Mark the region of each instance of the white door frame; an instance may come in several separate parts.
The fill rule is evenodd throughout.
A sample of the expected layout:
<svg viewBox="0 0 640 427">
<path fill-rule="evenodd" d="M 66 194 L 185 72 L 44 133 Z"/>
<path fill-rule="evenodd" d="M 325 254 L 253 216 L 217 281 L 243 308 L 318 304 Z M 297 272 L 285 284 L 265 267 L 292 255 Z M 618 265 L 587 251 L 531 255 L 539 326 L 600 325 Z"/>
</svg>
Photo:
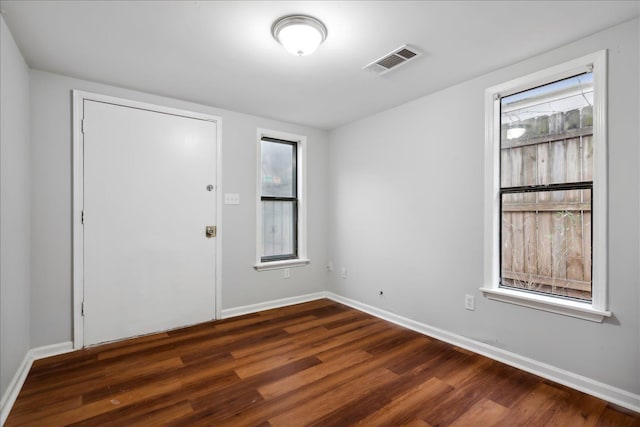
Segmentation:
<svg viewBox="0 0 640 427">
<path fill-rule="evenodd" d="M 107 103 L 151 111 L 214 122 L 217 126 L 216 157 L 216 223 L 217 227 L 215 273 L 215 297 L 214 318 L 218 319 L 221 312 L 221 270 L 222 248 L 222 196 L 221 190 L 222 166 L 221 133 L 222 121 L 220 117 L 202 113 L 167 107 L 83 91 L 73 90 L 73 182 L 73 236 L 72 240 L 73 278 L 73 349 L 79 349 L 84 347 L 84 328 L 82 308 L 84 297 L 84 233 L 82 221 L 82 212 L 84 204 L 84 161 L 82 124 L 84 100 L 88 100 Z"/>
</svg>

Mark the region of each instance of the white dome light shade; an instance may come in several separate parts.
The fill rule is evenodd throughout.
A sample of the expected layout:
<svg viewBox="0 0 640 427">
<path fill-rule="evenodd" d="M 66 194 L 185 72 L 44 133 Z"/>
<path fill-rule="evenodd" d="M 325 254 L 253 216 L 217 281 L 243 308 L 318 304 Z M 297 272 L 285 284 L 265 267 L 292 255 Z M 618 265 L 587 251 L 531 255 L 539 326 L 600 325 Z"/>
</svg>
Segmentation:
<svg viewBox="0 0 640 427">
<path fill-rule="evenodd" d="M 323 23 L 312 17 L 299 15 L 283 17 L 272 26 L 272 36 L 289 52 L 298 56 L 305 56 L 315 51 L 322 42 L 326 39 L 327 31 Z"/>
</svg>

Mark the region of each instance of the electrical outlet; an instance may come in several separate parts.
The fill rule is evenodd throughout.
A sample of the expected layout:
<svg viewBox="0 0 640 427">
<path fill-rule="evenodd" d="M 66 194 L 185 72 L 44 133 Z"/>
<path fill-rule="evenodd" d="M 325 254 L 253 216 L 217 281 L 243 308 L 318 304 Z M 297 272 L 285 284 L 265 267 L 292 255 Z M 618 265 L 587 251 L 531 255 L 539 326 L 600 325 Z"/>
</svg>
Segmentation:
<svg viewBox="0 0 640 427">
<path fill-rule="evenodd" d="M 237 193 L 225 193 L 224 196 L 224 204 L 229 205 L 239 205 L 240 203 L 240 195 Z"/>
<path fill-rule="evenodd" d="M 340 273 L 341 278 L 346 279 L 347 277 L 347 271 L 346 267 L 343 267 L 341 270 L 341 275 Z"/>
<path fill-rule="evenodd" d="M 290 268 L 285 268 L 284 271 L 284 278 L 286 279 L 290 278 Z"/>
<path fill-rule="evenodd" d="M 464 305 L 465 309 L 473 311 L 475 310 L 475 300 L 474 296 L 468 294 L 466 295 L 465 296 Z"/>
</svg>

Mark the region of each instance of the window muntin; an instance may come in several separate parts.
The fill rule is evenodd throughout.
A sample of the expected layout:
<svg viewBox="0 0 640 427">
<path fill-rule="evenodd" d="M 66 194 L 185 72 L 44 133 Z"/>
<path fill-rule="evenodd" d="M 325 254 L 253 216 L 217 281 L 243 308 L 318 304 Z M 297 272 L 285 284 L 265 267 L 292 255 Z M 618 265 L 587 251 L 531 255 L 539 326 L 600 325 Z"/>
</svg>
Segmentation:
<svg viewBox="0 0 640 427">
<path fill-rule="evenodd" d="M 298 198 L 297 143 L 263 136 L 260 142 L 261 164 L 261 223 L 262 227 L 260 261 L 267 262 L 294 259 L 298 258 Z"/>
<path fill-rule="evenodd" d="M 593 141 L 593 72 L 587 72 L 500 98 L 500 287 L 588 302 L 592 302 L 592 241 Z"/>
</svg>

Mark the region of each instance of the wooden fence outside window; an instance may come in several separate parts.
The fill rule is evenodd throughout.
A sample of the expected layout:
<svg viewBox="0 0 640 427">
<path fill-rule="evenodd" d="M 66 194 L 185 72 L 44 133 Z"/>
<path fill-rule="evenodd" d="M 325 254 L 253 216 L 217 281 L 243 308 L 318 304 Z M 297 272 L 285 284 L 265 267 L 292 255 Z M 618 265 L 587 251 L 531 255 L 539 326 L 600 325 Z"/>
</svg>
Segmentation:
<svg viewBox="0 0 640 427">
<path fill-rule="evenodd" d="M 502 195 L 502 285 L 587 300 L 591 300 L 591 233 L 592 227 L 591 190 L 564 190 L 560 191 L 541 191 Z M 506 139 L 506 126 L 502 127 L 501 162 L 501 187 L 509 187 L 592 181 L 593 171 L 593 143 L 592 110 L 590 106 L 581 109 L 541 116 L 514 124 L 525 127 L 527 131 L 523 137 L 511 140 Z"/>
</svg>

